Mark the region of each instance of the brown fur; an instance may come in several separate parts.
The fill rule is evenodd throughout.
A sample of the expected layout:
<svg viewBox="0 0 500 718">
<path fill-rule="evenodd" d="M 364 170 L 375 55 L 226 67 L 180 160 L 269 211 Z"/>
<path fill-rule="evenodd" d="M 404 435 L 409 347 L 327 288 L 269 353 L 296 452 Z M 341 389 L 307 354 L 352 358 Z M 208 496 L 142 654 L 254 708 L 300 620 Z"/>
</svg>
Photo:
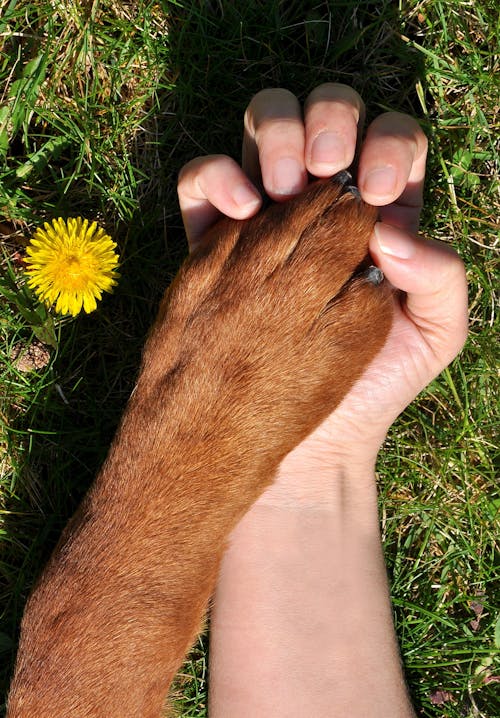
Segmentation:
<svg viewBox="0 0 500 718">
<path fill-rule="evenodd" d="M 107 460 L 82 506 L 67 528 L 27 605 L 7 718 L 159 718 L 170 683 L 200 627 L 216 578 L 227 534 L 272 479 L 282 458 L 333 410 L 383 344 L 391 323 L 391 293 L 386 283 L 376 286 L 353 274 L 363 260 L 377 213 L 332 182 L 319 182 L 291 202 L 274 206 L 247 222 L 223 220 L 209 231 L 199 249 L 186 261 L 166 295 L 144 351 L 141 373 Z"/>
</svg>

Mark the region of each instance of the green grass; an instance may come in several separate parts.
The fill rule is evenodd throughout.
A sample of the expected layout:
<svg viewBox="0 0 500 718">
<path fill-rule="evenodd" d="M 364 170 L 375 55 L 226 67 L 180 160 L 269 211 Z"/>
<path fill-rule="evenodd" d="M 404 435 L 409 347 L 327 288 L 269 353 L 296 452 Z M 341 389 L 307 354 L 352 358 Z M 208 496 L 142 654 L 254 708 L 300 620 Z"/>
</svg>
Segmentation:
<svg viewBox="0 0 500 718">
<path fill-rule="evenodd" d="M 351 84 L 364 96 L 370 118 L 389 108 L 417 114 L 429 136 L 431 148 L 423 225 L 425 233 L 456 245 L 467 264 L 470 287 L 471 336 L 461 357 L 419 397 L 392 429 L 379 462 L 382 526 L 402 653 L 418 715 L 431 718 L 499 717 L 498 666 L 500 600 L 499 561 L 500 496 L 498 490 L 498 339 L 498 254 L 499 18 L 494 0 L 464 1 L 383 2 L 188 2 L 96 2 L 0 1 L 0 212 L 2 361 L 0 371 L 0 675 L 2 696 L 7 688 L 24 601 L 59 532 L 93 478 L 106 450 L 134 380 L 143 340 L 162 292 L 186 251 L 175 197 L 176 173 L 194 155 L 220 151 L 239 157 L 242 114 L 252 94 L 266 86 L 284 85 L 303 98 L 319 82 L 337 80 Z M 23 290 L 21 258 L 30 232 L 46 218 L 79 214 L 100 221 L 119 243 L 122 260 L 120 285 L 92 316 L 52 322 Z M 203 642 L 198 644 L 177 683 L 176 698 L 181 716 L 205 716 L 206 662 Z M 21 347 L 32 349 L 32 371 L 15 359 Z"/>
</svg>

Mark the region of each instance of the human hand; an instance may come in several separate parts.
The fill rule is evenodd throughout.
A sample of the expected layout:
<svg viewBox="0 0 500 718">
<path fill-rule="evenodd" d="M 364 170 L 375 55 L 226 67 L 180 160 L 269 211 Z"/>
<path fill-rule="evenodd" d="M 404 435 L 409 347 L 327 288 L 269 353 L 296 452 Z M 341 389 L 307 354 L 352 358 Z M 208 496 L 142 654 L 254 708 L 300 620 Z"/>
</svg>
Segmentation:
<svg viewBox="0 0 500 718">
<path fill-rule="evenodd" d="M 256 187 L 262 187 L 274 201 L 283 201 L 305 189 L 309 173 L 316 177 L 328 177 L 357 161 L 357 183 L 364 200 L 380 208 L 380 219 L 370 243 L 371 256 L 394 287 L 394 322 L 386 344 L 333 414 L 283 461 L 274 492 L 285 482 L 287 494 L 302 493 L 305 472 L 309 488 L 313 479 L 306 466 L 372 465 L 388 429 L 398 415 L 415 397 L 456 355 L 464 343 L 467 332 L 467 293 L 463 263 L 449 246 L 416 236 L 421 208 L 427 146 L 426 139 L 414 118 L 397 113 L 385 113 L 371 123 L 361 144 L 364 103 L 354 90 L 344 85 L 328 84 L 317 87 L 306 99 L 303 118 L 298 100 L 285 89 L 264 90 L 254 97 L 246 111 L 242 169 L 231 159 L 221 155 L 195 159 L 182 170 L 179 183 L 179 197 L 190 245 L 194 247 L 201 234 L 221 213 L 240 219 L 252 216 L 262 204 Z"/>
</svg>

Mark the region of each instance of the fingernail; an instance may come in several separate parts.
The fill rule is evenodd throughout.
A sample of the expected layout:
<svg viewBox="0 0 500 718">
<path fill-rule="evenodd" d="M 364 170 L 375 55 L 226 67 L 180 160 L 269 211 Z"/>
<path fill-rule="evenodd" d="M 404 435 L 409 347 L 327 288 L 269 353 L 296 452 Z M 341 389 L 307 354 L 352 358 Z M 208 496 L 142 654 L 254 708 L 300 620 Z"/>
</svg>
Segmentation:
<svg viewBox="0 0 500 718">
<path fill-rule="evenodd" d="M 314 141 L 311 148 L 311 158 L 313 162 L 318 163 L 334 165 L 336 167 L 343 165 L 345 161 L 346 151 L 345 144 L 342 138 L 336 132 L 325 131 L 318 135 Z"/>
<path fill-rule="evenodd" d="M 393 194 L 396 186 L 396 178 L 397 180 L 395 169 L 391 166 L 385 166 L 371 170 L 366 176 L 363 182 L 362 188 L 363 192 L 383 197 Z"/>
<path fill-rule="evenodd" d="M 382 223 L 376 223 L 374 230 L 377 241 L 380 249 L 384 254 L 401 259 L 409 259 L 413 257 L 416 252 L 417 244 L 413 238 L 399 229 L 390 225 Z"/>
<path fill-rule="evenodd" d="M 291 194 L 298 193 L 302 189 L 304 178 L 304 172 L 298 161 L 293 158 L 282 158 L 276 162 L 273 169 L 272 182 L 272 189 L 275 194 Z"/>
<path fill-rule="evenodd" d="M 261 201 L 261 198 L 256 189 L 251 185 L 247 183 L 243 183 L 235 186 L 232 190 L 231 194 L 232 198 L 237 205 L 242 208 L 248 208 L 259 205 Z"/>
</svg>

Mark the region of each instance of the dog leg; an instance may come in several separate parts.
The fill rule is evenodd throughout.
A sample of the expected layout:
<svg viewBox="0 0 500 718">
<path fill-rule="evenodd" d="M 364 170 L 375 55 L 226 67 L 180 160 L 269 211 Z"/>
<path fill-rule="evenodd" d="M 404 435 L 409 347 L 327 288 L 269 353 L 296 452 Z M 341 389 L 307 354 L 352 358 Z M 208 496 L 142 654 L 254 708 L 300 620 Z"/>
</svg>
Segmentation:
<svg viewBox="0 0 500 718">
<path fill-rule="evenodd" d="M 377 214 L 339 182 L 319 182 L 290 202 L 273 206 L 247 222 L 224 220 L 212 228 L 196 252 L 184 264 L 164 300 L 146 346 L 139 378 L 109 455 L 93 487 L 66 530 L 26 607 L 16 668 L 9 699 L 8 718 L 159 718 L 170 683 L 199 629 L 214 585 L 226 537 L 246 510 L 271 481 L 281 460 L 336 407 L 384 342 L 390 326 L 392 299 L 387 284 L 366 274 L 368 241 Z"/>
</svg>

